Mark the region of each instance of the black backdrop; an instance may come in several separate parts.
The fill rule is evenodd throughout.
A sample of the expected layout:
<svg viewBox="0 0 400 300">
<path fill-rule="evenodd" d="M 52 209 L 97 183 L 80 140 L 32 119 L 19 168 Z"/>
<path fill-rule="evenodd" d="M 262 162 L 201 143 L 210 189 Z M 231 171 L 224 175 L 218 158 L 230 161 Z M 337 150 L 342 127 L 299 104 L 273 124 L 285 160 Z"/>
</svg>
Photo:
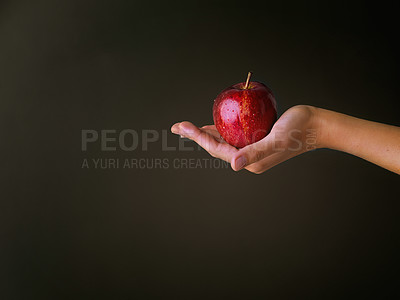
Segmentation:
<svg viewBox="0 0 400 300">
<path fill-rule="evenodd" d="M 343 153 L 327 150 L 314 151 L 288 161 L 261 175 L 232 171 L 228 168 L 204 166 L 203 160 L 210 157 L 203 151 L 163 151 L 162 140 L 152 143 L 143 151 L 141 140 L 135 151 L 103 151 L 100 142 L 90 143 L 87 151 L 82 151 L 81 134 L 84 129 L 116 131 L 116 137 L 124 129 L 134 129 L 141 139 L 144 130 L 154 130 L 160 134 L 175 122 L 187 119 L 198 125 L 212 123 L 212 100 L 225 87 L 244 80 L 248 70 L 254 71 L 254 79 L 267 83 L 276 94 L 280 113 L 297 104 L 310 104 L 381 122 L 398 125 L 398 58 L 396 20 L 398 12 L 392 5 L 342 1 L 294 2 L 200 1 L 6 1 L 0 2 L 0 109 L 1 116 L 0 299 L 227 299 L 257 299 L 340 298 L 369 294 L 381 300 L 398 291 L 399 213 L 398 176 L 362 160 Z M 82 168 L 83 160 L 100 159 L 142 159 L 147 165 L 143 168 Z M 172 162 L 191 158 L 203 163 L 197 168 L 174 167 Z M 178 146 L 179 138 L 167 133 L 168 147 Z M 155 158 L 168 161 L 163 168 L 150 167 Z"/>
</svg>

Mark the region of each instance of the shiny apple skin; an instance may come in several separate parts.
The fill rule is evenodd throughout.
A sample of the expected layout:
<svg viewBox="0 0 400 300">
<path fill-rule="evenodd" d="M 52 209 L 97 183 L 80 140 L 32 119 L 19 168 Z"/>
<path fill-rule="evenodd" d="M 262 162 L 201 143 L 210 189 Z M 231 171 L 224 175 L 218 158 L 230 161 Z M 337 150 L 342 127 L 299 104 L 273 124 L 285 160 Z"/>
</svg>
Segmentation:
<svg viewBox="0 0 400 300">
<path fill-rule="evenodd" d="M 214 123 L 218 131 L 224 140 L 231 145 L 238 148 L 242 148 L 258 141 L 265 137 L 270 131 L 277 118 L 277 114 L 276 101 L 270 89 L 264 84 L 257 82 L 250 82 L 248 88 L 244 89 L 245 83 L 239 83 L 224 90 L 218 95 L 214 102 L 213 109 L 213 113 Z"/>
</svg>

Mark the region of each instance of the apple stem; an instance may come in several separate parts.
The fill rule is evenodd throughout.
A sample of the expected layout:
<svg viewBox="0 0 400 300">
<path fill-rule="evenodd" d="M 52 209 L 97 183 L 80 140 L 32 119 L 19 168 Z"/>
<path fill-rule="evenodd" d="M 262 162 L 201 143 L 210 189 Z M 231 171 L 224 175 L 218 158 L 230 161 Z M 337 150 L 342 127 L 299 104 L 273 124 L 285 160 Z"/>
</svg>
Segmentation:
<svg viewBox="0 0 400 300">
<path fill-rule="evenodd" d="M 245 84 L 244 89 L 248 89 L 249 83 L 250 83 L 250 79 L 252 75 L 252 72 L 248 72 L 248 74 L 247 79 Z"/>
</svg>

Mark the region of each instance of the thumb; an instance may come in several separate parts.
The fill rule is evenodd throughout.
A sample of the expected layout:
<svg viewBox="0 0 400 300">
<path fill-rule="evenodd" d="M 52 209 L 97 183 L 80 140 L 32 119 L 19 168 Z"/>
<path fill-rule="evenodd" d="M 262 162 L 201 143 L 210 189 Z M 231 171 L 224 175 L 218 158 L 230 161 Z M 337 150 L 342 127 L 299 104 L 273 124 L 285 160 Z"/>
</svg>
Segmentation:
<svg viewBox="0 0 400 300">
<path fill-rule="evenodd" d="M 275 152 L 273 145 L 273 141 L 267 137 L 253 144 L 248 145 L 241 149 L 232 157 L 231 162 L 231 166 L 234 171 L 239 171 L 247 166 L 257 162 L 270 155 Z"/>
</svg>

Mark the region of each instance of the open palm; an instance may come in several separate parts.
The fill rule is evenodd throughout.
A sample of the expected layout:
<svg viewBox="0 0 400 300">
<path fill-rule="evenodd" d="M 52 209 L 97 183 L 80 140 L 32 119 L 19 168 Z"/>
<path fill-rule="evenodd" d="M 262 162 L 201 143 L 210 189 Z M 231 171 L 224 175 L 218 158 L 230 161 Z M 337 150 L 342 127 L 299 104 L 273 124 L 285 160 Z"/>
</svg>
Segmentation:
<svg viewBox="0 0 400 300">
<path fill-rule="evenodd" d="M 233 170 L 237 171 L 244 168 L 253 173 L 259 174 L 269 169 L 278 164 L 315 147 L 316 145 L 316 139 L 311 139 L 313 142 L 312 146 L 306 143 L 308 135 L 316 135 L 313 122 L 313 107 L 303 105 L 299 105 L 291 108 L 284 113 L 277 121 L 268 135 L 261 140 L 257 142 L 240 149 L 238 149 L 226 143 L 222 138 L 214 125 L 207 125 L 200 128 L 187 121 L 177 123 L 172 126 L 171 131 L 194 141 L 207 151 L 211 156 L 230 162 Z"/>
</svg>

